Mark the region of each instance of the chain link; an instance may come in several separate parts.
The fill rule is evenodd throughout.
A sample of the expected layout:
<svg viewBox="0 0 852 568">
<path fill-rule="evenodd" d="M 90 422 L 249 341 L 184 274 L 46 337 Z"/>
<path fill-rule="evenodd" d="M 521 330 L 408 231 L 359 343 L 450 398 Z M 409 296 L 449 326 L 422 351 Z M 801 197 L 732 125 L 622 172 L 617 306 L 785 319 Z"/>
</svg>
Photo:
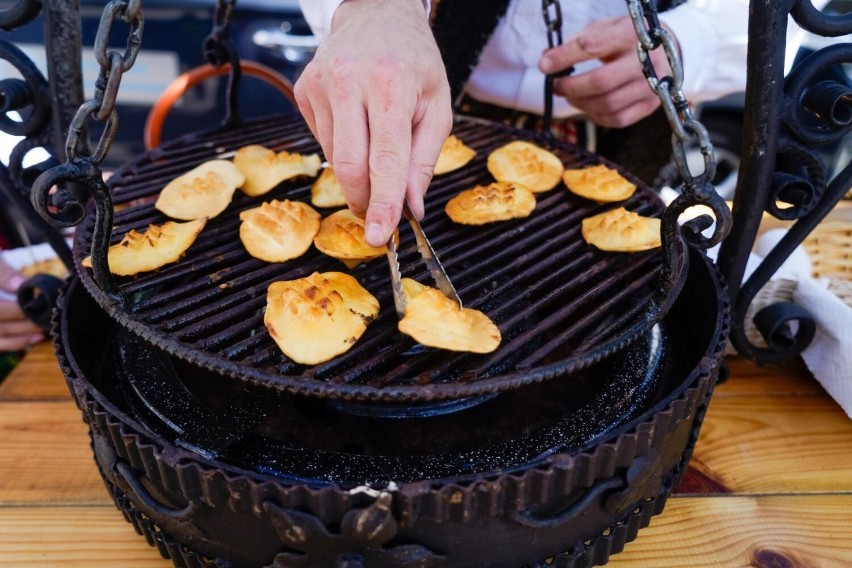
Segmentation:
<svg viewBox="0 0 852 568">
<path fill-rule="evenodd" d="M 217 68 L 227 63 L 233 63 L 236 56 L 235 52 L 229 41 L 229 35 L 232 16 L 236 4 L 236 0 L 217 0 L 214 13 L 213 26 L 211 32 L 204 41 L 204 49 L 205 57 L 210 64 Z"/>
<path fill-rule="evenodd" d="M 551 49 L 562 44 L 562 29 L 563 21 L 560 0 L 542 0 L 542 13 L 547 33 L 548 46 Z M 544 135 L 551 139 L 555 138 L 551 129 L 553 109 L 554 83 L 555 78 L 567 76 L 574 72 L 574 67 L 570 66 L 559 72 L 546 75 L 544 90 L 544 109 L 541 129 Z"/>
<path fill-rule="evenodd" d="M 118 116 L 115 108 L 118 91 L 123 74 L 132 68 L 140 49 L 144 22 L 141 10 L 143 0 L 113 0 L 104 9 L 94 44 L 95 56 L 100 68 L 93 99 L 81 105 L 71 122 L 66 143 L 66 153 L 69 161 L 79 158 L 80 141 L 87 131 L 86 126 L 90 117 L 96 120 L 107 122 L 96 148 L 88 158 L 99 164 L 105 158 L 114 139 L 118 124 Z M 126 46 L 123 52 L 108 49 L 108 44 L 113 24 L 119 18 L 130 26 Z"/>
<path fill-rule="evenodd" d="M 547 30 L 548 45 L 550 49 L 562 44 L 562 24 L 563 26 L 561 6 L 559 0 L 542 0 L 542 12 Z"/>
<path fill-rule="evenodd" d="M 713 154 L 713 147 L 706 129 L 694 116 L 682 89 L 683 81 L 683 66 L 676 43 L 669 32 L 661 26 L 655 7 L 651 0 L 627 0 L 628 8 L 638 39 L 638 53 L 643 72 L 652 90 L 660 99 L 662 107 L 673 132 L 673 155 L 680 175 L 687 187 L 697 187 L 706 185 L 715 175 L 715 158 Z M 687 162 L 687 145 L 696 144 L 701 151 L 704 161 L 704 171 L 698 175 L 693 175 Z M 652 62 L 650 52 L 662 47 L 673 74 L 660 78 L 657 74 Z"/>
</svg>

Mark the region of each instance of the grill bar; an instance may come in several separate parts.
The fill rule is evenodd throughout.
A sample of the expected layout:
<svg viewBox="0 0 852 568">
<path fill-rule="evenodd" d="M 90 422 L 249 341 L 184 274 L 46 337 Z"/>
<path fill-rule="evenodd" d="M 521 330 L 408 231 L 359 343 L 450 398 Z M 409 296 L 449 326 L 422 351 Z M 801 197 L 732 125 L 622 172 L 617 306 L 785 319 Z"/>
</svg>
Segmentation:
<svg viewBox="0 0 852 568">
<path fill-rule="evenodd" d="M 249 257 L 239 240 L 239 212 L 273 198 L 309 201 L 310 180 L 287 181 L 262 198 L 250 198 L 238 192 L 228 209 L 210 222 L 181 261 L 133 279 L 120 279 L 119 286 L 132 303 L 125 324 L 175 355 L 243 379 L 307 393 L 330 392 L 339 387 L 346 397 L 395 397 L 401 388 L 432 385 L 434 389 L 463 385 L 457 392 L 489 392 L 489 379 L 517 381 L 513 374 L 535 374 L 541 368 L 569 360 L 572 370 L 586 366 L 583 357 L 599 358 L 596 348 L 650 326 L 644 313 L 654 295 L 661 264 L 660 251 L 634 254 L 605 254 L 583 243 L 579 229 L 581 219 L 611 208 L 573 196 L 563 186 L 538 196 L 537 208 L 529 218 L 479 227 L 456 226 L 442 211 L 446 202 L 460 191 L 492 180 L 485 167 L 488 154 L 504 143 L 531 135 L 488 123 L 460 118 L 453 132 L 478 152 L 468 167 L 434 179 L 427 197 L 427 216 L 422 223 L 465 305 L 485 311 L 501 329 L 504 343 L 493 355 L 477 355 L 422 348 L 397 331 L 386 265 L 378 260 L 349 271 L 380 301 L 380 314 L 352 350 L 315 368 L 298 365 L 285 357 L 270 338 L 262 322 L 267 286 L 275 281 L 304 277 L 315 271 L 348 271 L 341 263 L 313 249 L 300 259 L 272 265 Z M 116 242 L 128 231 L 167 221 L 152 205 L 165 183 L 208 159 L 231 157 L 238 148 L 251 143 L 303 153 L 321 151 L 302 122 L 292 119 L 274 119 L 255 123 L 234 131 L 223 130 L 184 139 L 143 156 L 118 171 L 111 180 L 117 206 L 112 242 Z M 403 275 L 429 284 L 427 271 L 419 260 L 411 231 L 404 223 L 400 230 L 400 259 Z M 643 215 L 659 215 L 663 207 L 653 193 L 639 183 L 640 189 L 624 206 Z M 600 158 L 571 147 L 552 147 L 568 168 L 601 162 Z M 92 218 L 78 232 L 75 255 L 91 247 Z M 97 296 L 98 291 L 83 273 L 84 284 Z M 409 389 L 404 397 L 420 396 Z"/>
</svg>

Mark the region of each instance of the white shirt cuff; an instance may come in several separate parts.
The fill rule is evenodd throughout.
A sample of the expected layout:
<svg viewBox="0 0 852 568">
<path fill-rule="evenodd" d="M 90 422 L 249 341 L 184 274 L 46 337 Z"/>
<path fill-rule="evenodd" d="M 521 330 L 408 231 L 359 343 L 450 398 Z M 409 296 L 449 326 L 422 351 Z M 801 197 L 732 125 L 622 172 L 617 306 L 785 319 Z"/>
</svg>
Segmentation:
<svg viewBox="0 0 852 568">
<path fill-rule="evenodd" d="M 344 0 L 299 0 L 300 6 L 306 21 L 319 42 L 323 42 L 330 35 L 333 18 L 337 9 Z M 431 9 L 431 0 L 422 0 L 424 7 L 427 18 Z"/>
<path fill-rule="evenodd" d="M 747 34 L 748 24 L 747 18 L 732 18 L 723 12 L 725 3 L 697 0 L 662 13 L 658 17 L 673 33 L 679 45 L 684 71 L 683 91 L 692 103 L 715 99 L 732 92 L 745 90 Z M 733 13 L 747 14 L 747 9 Z"/>
</svg>

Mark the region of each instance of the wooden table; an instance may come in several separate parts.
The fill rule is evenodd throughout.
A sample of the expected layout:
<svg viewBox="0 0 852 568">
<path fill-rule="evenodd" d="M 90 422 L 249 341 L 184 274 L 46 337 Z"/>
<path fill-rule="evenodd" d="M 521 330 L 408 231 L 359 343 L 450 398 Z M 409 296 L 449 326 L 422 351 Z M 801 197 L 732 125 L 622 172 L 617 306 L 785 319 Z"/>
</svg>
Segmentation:
<svg viewBox="0 0 852 568">
<path fill-rule="evenodd" d="M 687 477 L 669 501 L 665 511 L 609 564 L 616 567 L 815 567 L 852 566 L 852 422 L 802 367 L 773 372 L 734 358 L 731 379 L 716 390 Z M 69 394 L 48 344 L 36 347 L 0 386 L 0 567 L 165 568 L 172 566 L 132 530 L 112 503 L 96 471 L 83 422 Z"/>
</svg>

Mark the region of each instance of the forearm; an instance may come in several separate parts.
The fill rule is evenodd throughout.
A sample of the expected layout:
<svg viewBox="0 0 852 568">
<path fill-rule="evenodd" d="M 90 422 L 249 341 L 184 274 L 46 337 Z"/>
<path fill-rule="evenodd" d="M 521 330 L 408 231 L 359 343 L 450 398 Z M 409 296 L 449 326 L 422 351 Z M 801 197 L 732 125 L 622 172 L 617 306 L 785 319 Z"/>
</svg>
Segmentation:
<svg viewBox="0 0 852 568">
<path fill-rule="evenodd" d="M 692 0 L 660 15 L 660 20 L 672 31 L 679 45 L 684 68 L 684 91 L 691 102 L 716 99 L 728 93 L 745 90 L 746 56 L 748 37 L 749 0 Z"/>
</svg>

